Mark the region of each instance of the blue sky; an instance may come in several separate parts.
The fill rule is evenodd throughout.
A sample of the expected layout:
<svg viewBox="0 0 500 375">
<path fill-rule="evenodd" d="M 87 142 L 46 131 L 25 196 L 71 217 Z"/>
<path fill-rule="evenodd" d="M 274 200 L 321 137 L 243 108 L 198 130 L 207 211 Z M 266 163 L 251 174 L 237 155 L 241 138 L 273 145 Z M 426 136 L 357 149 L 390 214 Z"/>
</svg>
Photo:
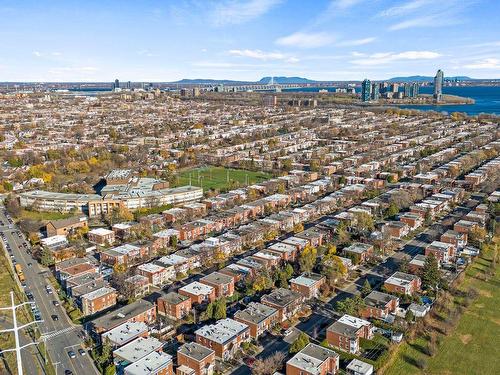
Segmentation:
<svg viewBox="0 0 500 375">
<path fill-rule="evenodd" d="M 500 78 L 500 0 L 275 0 L 172 0 L 114 1 L 0 0 L 0 81 L 110 81 L 114 79 L 138 81 L 171 81 L 183 78 L 204 78 L 246 80 L 257 80 L 264 76 L 299 76 L 320 80 L 384 79 L 404 75 L 433 75 L 439 67 L 448 75 L 466 75 L 477 78 Z"/>
</svg>

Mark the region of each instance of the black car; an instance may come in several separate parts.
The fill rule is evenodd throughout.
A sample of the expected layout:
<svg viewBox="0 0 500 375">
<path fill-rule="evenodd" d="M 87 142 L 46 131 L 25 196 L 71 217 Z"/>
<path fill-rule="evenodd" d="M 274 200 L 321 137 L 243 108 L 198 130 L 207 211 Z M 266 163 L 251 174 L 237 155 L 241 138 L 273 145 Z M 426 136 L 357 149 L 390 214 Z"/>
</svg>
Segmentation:
<svg viewBox="0 0 500 375">
<path fill-rule="evenodd" d="M 64 374 L 67 375 L 73 375 L 72 371 L 68 369 L 66 370 L 65 370 Z"/>
<path fill-rule="evenodd" d="M 54 315 L 51 315 L 52 320 L 54 321 L 58 321 L 59 317 L 58 319 L 58 315 L 52 314 Z"/>
<path fill-rule="evenodd" d="M 54 306 L 59 306 L 60 305 L 58 301 L 57 300 L 53 300 L 52 302 Z"/>
</svg>

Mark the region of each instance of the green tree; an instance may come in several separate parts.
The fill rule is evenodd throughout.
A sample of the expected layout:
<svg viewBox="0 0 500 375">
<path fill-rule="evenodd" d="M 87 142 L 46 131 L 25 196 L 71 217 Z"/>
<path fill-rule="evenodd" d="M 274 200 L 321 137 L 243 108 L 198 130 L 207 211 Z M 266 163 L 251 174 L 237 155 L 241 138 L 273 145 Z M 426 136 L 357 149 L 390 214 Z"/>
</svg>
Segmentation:
<svg viewBox="0 0 500 375">
<path fill-rule="evenodd" d="M 301 272 L 311 272 L 315 265 L 316 261 L 317 253 L 317 249 L 309 245 L 302 250 L 302 251 L 299 256 L 299 264 Z"/>
<path fill-rule="evenodd" d="M 375 230 L 374 229 L 374 221 L 370 214 L 366 212 L 359 212 L 357 213 L 356 214 L 356 227 L 359 233 L 364 233 Z"/>
<path fill-rule="evenodd" d="M 48 249 L 44 248 L 43 247 L 40 257 L 40 262 L 43 266 L 48 267 L 54 265 L 54 259 L 51 253 Z"/>
<path fill-rule="evenodd" d="M 289 352 L 293 354 L 298 352 L 300 351 L 309 344 L 309 337 L 303 332 L 301 332 L 295 341 L 290 347 Z"/>
<path fill-rule="evenodd" d="M 172 236 L 170 239 L 170 244 L 173 249 L 176 249 L 178 245 L 178 240 L 177 236 Z"/>
<path fill-rule="evenodd" d="M 366 279 L 362 287 L 361 292 L 362 296 L 366 296 L 371 293 L 372 289 L 372 288 L 368 279 Z"/>
<path fill-rule="evenodd" d="M 284 271 L 286 275 L 287 280 L 291 278 L 293 276 L 294 270 L 292 265 L 288 263 L 287 264 L 284 269 Z"/>
<path fill-rule="evenodd" d="M 430 253 L 426 258 L 423 268 L 422 273 L 422 284 L 425 289 L 434 289 L 439 283 L 441 278 L 440 274 L 438 261 L 434 255 L 434 254 Z"/>
<path fill-rule="evenodd" d="M 399 213 L 399 209 L 396 204 L 392 203 L 388 206 L 388 207 L 385 213 L 385 215 L 387 218 L 392 217 L 398 214 Z"/>
</svg>

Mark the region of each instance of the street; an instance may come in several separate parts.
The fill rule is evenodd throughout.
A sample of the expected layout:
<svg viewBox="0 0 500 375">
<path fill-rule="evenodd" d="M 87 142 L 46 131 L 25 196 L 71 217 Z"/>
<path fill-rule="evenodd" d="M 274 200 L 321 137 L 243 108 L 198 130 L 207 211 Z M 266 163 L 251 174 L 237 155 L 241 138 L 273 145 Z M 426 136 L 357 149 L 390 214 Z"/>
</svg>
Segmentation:
<svg viewBox="0 0 500 375">
<path fill-rule="evenodd" d="M 46 290 L 46 285 L 50 285 L 47 278 L 50 274 L 49 270 L 44 268 L 37 263 L 26 250 L 30 245 L 20 233 L 15 225 L 6 225 L 8 221 L 2 205 L 0 208 L 0 231 L 5 234 L 7 243 L 9 244 L 15 259 L 22 267 L 26 280 L 26 291 L 30 291 L 34 297 L 34 301 L 39 309 L 44 322 L 38 324 L 42 340 L 46 341 L 49 356 L 56 369 L 56 374 L 64 374 L 64 370 L 69 370 L 78 375 L 98 374 L 88 353 L 83 356 L 78 353 L 78 349 L 82 347 L 83 339 L 78 336 L 83 327 L 72 324 L 60 302 L 58 307 L 52 303 L 59 298 L 54 290 L 50 295 Z M 27 368 L 33 360 L 32 356 L 23 356 L 23 365 Z M 71 349 L 76 353 L 76 358 L 71 359 L 68 354 Z M 54 321 L 51 315 L 57 315 L 59 319 Z M 26 373 L 32 374 L 27 369 Z M 23 247 L 25 242 L 27 246 Z"/>
</svg>

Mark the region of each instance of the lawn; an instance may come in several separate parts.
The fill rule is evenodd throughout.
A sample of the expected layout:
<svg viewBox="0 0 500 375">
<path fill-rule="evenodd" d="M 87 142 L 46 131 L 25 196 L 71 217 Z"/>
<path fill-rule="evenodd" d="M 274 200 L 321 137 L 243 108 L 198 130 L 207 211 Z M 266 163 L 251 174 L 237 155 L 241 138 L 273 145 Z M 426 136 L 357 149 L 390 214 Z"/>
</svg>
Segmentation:
<svg viewBox="0 0 500 375">
<path fill-rule="evenodd" d="M 249 185 L 270 179 L 273 175 L 263 172 L 258 172 L 220 167 L 202 167 L 199 168 L 184 170 L 178 172 L 176 181 L 173 186 L 189 185 L 191 180 L 191 185 L 196 186 L 203 187 L 204 191 L 212 189 L 214 190 L 223 191 L 243 186 Z"/>
<path fill-rule="evenodd" d="M 36 221 L 46 221 L 64 219 L 76 215 L 71 213 L 49 212 L 42 212 L 26 210 L 22 210 L 21 212 L 20 219 L 30 219 Z"/>
<path fill-rule="evenodd" d="M 16 280 L 12 270 L 11 270 L 2 245 L 0 245 L 0 307 L 7 307 L 11 305 L 10 291 L 14 289 L 15 303 L 19 303 L 24 297 L 17 286 Z M 16 371 L 16 364 L 15 354 L 12 352 L 9 353 L 5 353 L 3 360 L 0 360 L 0 374 L 7 372 L 6 368 Z M 12 328 L 12 314 L 10 310 L 0 310 L 0 329 L 5 329 Z M 10 349 L 14 347 L 14 337 L 12 333 L 0 333 L 0 350 L 5 349 Z M 29 321 L 30 317 L 26 308 L 19 308 L 17 311 L 18 324 L 23 324 Z"/>
<path fill-rule="evenodd" d="M 467 269 L 465 278 L 459 289 L 463 290 L 472 287 L 479 291 L 479 296 L 466 309 L 461 317 L 454 331 L 448 336 L 440 335 L 441 341 L 436 354 L 432 357 L 424 354 L 422 349 L 429 343 L 425 337 L 418 337 L 410 343 L 402 343 L 394 361 L 384 374 L 419 374 L 423 372 L 416 367 L 417 361 L 426 361 L 425 374 L 496 374 L 500 366 L 500 358 L 498 354 L 498 347 L 500 343 L 500 313 L 498 301 L 500 300 L 500 275 L 498 267 L 493 277 L 486 281 L 481 277 L 488 268 L 494 255 L 494 251 L 492 246 L 484 251 L 482 257 L 478 259 Z"/>
</svg>

